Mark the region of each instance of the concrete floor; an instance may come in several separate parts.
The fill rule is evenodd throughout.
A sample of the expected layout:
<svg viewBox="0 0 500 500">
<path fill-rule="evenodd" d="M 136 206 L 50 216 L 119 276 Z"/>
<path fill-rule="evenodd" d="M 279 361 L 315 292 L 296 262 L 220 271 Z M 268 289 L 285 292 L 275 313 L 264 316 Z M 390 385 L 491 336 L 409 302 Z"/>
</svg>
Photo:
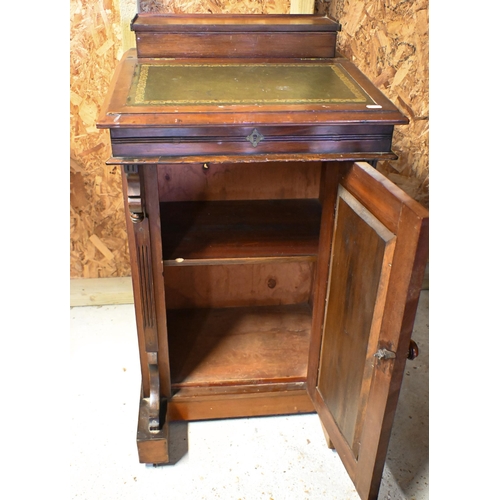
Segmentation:
<svg viewBox="0 0 500 500">
<path fill-rule="evenodd" d="M 320 499 L 359 500 L 358 495 L 336 452 L 327 448 L 318 417 L 314 414 L 290 416 L 234 419 L 173 424 L 171 428 L 171 452 L 174 464 L 157 468 L 138 464 L 135 440 L 140 380 L 134 313 L 132 304 L 114 306 L 72 307 L 71 312 L 71 370 L 72 404 L 70 474 L 71 499 L 157 499 L 182 500 L 226 499 L 263 500 Z M 428 345 L 428 291 L 422 291 L 413 338 L 420 347 L 420 356 L 415 361 L 408 361 L 386 462 L 379 498 L 386 500 L 423 500 L 429 498 L 428 439 L 429 415 L 428 408 L 429 386 Z"/>
</svg>

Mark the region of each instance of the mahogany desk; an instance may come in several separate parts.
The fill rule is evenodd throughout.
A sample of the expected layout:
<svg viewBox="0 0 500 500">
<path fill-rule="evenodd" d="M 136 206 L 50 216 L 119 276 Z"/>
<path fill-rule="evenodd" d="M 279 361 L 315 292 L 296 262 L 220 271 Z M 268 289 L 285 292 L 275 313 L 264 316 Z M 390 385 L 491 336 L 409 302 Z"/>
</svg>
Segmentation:
<svg viewBox="0 0 500 500">
<path fill-rule="evenodd" d="M 408 121 L 352 63 L 336 54 L 336 35 L 340 25 L 324 16 L 193 16 L 141 14 L 132 21 L 138 48 L 127 53 L 117 69 L 98 126 L 110 130 L 112 156 L 107 164 L 122 166 L 142 379 L 137 441 L 141 463 L 168 463 L 168 429 L 170 421 L 318 412 L 329 446 L 336 448 L 362 499 L 377 497 L 406 359 L 417 354 L 411 336 L 427 255 L 428 212 L 373 168 L 378 160 L 397 158 L 391 150 L 393 128 Z"/>
</svg>

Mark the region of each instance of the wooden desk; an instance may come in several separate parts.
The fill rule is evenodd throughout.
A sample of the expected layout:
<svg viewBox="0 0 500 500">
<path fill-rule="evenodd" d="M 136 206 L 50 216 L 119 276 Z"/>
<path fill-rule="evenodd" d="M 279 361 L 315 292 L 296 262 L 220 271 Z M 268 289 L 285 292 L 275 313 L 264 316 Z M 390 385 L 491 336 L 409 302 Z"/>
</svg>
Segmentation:
<svg viewBox="0 0 500 500">
<path fill-rule="evenodd" d="M 129 51 L 118 66 L 98 127 L 110 129 L 112 152 L 108 165 L 122 165 L 123 178 L 142 375 L 142 390 L 137 438 L 140 462 L 168 463 L 168 425 L 170 421 L 318 412 L 329 444 L 337 449 L 362 499 L 377 496 L 406 359 L 416 354 L 409 346 L 427 255 L 428 212 L 374 169 L 378 160 L 396 158 L 391 149 L 393 127 L 408 121 L 355 66 L 335 53 L 338 24 L 321 16 L 216 16 L 138 15 L 131 24 L 137 36 L 137 50 Z"/>
</svg>

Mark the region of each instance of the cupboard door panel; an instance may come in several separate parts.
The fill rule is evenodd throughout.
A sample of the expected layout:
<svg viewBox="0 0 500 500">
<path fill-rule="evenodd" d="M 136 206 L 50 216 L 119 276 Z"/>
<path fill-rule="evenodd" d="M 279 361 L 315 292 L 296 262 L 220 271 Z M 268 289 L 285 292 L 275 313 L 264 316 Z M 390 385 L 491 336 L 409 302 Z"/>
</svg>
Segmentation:
<svg viewBox="0 0 500 500">
<path fill-rule="evenodd" d="M 337 221 L 333 246 L 335 250 L 331 260 L 330 288 L 328 297 L 318 384 L 318 388 L 328 409 L 332 414 L 340 430 L 357 457 L 360 433 L 366 399 L 370 386 L 373 363 L 371 359 L 366 359 L 367 346 L 376 336 L 380 328 L 380 318 L 387 289 L 387 276 L 394 252 L 395 236 L 371 214 L 344 188 L 340 185 L 337 206 Z"/>
<path fill-rule="evenodd" d="M 428 212 L 366 163 L 354 163 L 341 178 L 338 186 L 326 303 L 318 374 L 312 398 L 327 433 L 363 499 L 372 499 L 377 497 L 393 420 L 409 346 L 421 284 L 427 260 L 427 244 Z"/>
</svg>

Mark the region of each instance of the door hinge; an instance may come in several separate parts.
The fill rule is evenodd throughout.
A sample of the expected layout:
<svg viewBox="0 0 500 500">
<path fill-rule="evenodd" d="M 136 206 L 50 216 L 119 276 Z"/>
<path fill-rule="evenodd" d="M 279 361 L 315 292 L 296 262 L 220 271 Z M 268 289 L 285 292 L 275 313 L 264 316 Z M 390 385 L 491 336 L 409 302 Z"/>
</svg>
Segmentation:
<svg viewBox="0 0 500 500">
<path fill-rule="evenodd" d="M 396 357 L 396 353 L 388 350 L 384 348 L 383 349 L 379 349 L 374 355 L 374 357 L 376 357 L 379 359 L 391 359 Z"/>
</svg>

